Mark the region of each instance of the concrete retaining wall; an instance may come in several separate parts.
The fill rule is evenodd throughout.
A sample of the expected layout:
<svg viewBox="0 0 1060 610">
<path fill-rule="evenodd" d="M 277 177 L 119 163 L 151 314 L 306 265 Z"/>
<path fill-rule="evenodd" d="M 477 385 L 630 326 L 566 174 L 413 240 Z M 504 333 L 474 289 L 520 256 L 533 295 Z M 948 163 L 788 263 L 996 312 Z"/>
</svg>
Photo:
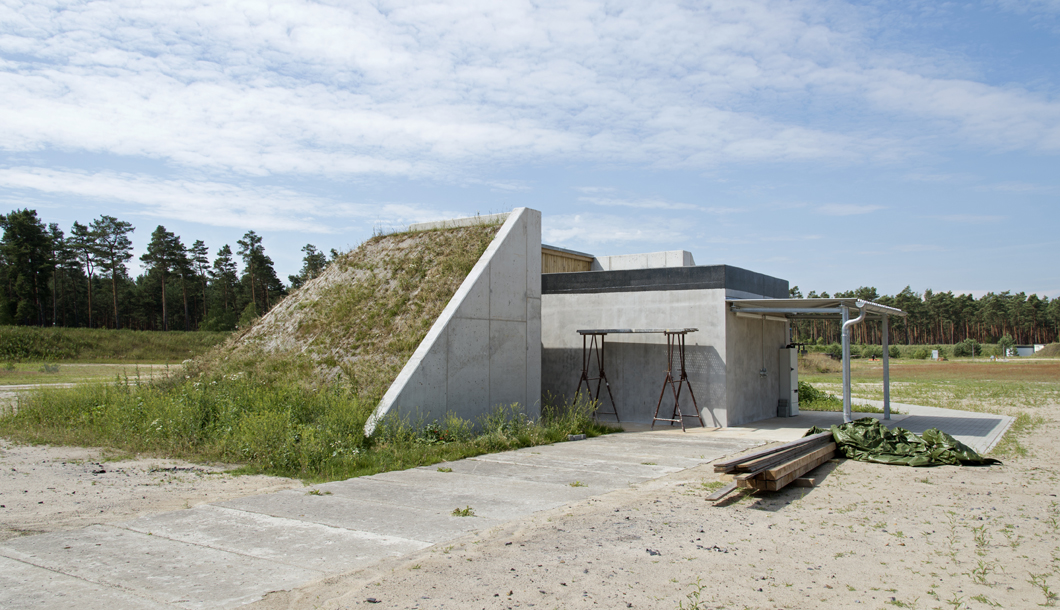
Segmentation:
<svg viewBox="0 0 1060 610">
<path fill-rule="evenodd" d="M 691 252 L 680 250 L 636 254 L 601 256 L 595 258 L 592 265 L 592 270 L 620 270 L 694 266 L 695 263 Z"/>
<path fill-rule="evenodd" d="M 371 433 L 380 419 L 387 414 L 409 419 L 413 423 L 442 419 L 448 412 L 473 422 L 500 405 L 519 404 L 535 421 L 540 415 L 541 362 L 541 213 L 528 208 L 518 208 L 507 215 L 498 234 L 469 274 L 386 393 L 366 426 L 366 433 Z M 483 216 L 413 226 L 424 229 L 462 226 L 485 220 Z"/>
</svg>

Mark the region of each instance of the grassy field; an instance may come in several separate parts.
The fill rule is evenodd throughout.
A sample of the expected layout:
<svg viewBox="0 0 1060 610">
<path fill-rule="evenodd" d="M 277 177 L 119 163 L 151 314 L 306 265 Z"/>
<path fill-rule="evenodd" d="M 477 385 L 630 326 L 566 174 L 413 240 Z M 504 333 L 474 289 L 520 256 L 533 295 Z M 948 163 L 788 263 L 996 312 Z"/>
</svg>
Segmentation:
<svg viewBox="0 0 1060 610">
<path fill-rule="evenodd" d="M 999 455 L 1023 454 L 1026 450 L 1018 443 L 1021 437 L 1046 421 L 1046 408 L 1060 404 L 1060 359 L 1040 358 L 1011 359 L 1004 361 L 965 358 L 947 361 L 892 360 L 890 364 L 891 400 L 895 402 L 1007 415 L 1017 420 L 993 453 Z M 882 400 L 882 363 L 858 359 L 851 366 L 852 398 Z M 806 374 L 800 366 L 800 378 L 822 392 L 840 394 L 842 386 L 841 372 Z"/>
<path fill-rule="evenodd" d="M 46 363 L 66 362 L 99 363 L 178 363 L 200 355 L 229 337 L 229 333 L 208 332 L 146 331 L 76 328 L 48 328 L 5 326 L 0 328 L 0 368 L 5 363 L 37 362 Z"/>
<path fill-rule="evenodd" d="M 164 364 L 136 363 L 132 364 L 82 363 L 61 362 L 63 363 L 21 362 L 9 362 L 0 365 L 0 387 L 17 385 L 89 383 L 112 382 L 118 379 L 128 378 L 134 381 L 143 381 L 152 380 L 170 374 L 175 374 L 181 370 L 179 366 Z"/>
</svg>

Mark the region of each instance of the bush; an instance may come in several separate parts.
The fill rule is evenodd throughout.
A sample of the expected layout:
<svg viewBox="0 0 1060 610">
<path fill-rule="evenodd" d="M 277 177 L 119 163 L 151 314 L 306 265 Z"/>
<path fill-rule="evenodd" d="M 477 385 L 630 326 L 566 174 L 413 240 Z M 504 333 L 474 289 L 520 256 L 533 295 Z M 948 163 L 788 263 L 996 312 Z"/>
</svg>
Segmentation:
<svg viewBox="0 0 1060 610">
<path fill-rule="evenodd" d="M 901 358 L 901 352 L 897 345 L 890 345 L 888 351 L 890 358 Z"/>
<path fill-rule="evenodd" d="M 1009 349 L 1015 345 L 1014 341 L 1010 335 L 1006 334 L 998 340 L 997 344 L 1002 356 L 1007 356 L 1009 353 Z"/>
<path fill-rule="evenodd" d="M 78 360 L 84 362 L 142 361 L 180 361 L 195 357 L 228 338 L 228 333 L 206 332 L 116 330 L 110 329 L 15 327 L 0 327 L 0 360 L 13 361 L 39 361 L 48 362 Z"/>
<path fill-rule="evenodd" d="M 842 345 L 838 343 L 832 343 L 825 349 L 825 353 L 838 358 L 842 358 Z"/>
<path fill-rule="evenodd" d="M 961 342 L 954 345 L 953 348 L 953 357 L 965 357 L 982 355 L 982 347 L 978 342 L 971 338 L 968 338 Z"/>
<path fill-rule="evenodd" d="M 912 357 L 915 359 L 922 360 L 926 359 L 930 356 L 930 352 L 925 348 L 918 348 L 913 352 Z"/>
<path fill-rule="evenodd" d="M 883 353 L 881 345 L 875 345 L 868 344 L 861 346 L 860 353 L 863 358 L 882 358 Z"/>
</svg>

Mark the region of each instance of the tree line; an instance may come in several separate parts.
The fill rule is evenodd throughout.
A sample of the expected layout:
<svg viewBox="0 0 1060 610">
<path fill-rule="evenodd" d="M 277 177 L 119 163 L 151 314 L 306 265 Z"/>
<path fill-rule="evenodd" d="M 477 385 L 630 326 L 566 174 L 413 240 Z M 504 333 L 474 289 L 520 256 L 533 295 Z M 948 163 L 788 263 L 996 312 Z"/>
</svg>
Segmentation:
<svg viewBox="0 0 1060 610">
<path fill-rule="evenodd" d="M 969 294 L 954 295 L 951 291 L 935 292 L 929 289 L 919 295 L 908 286 L 896 295 L 880 295 L 873 286 L 834 294 L 809 292 L 805 298 L 857 298 L 901 309 L 907 317 L 890 317 L 888 342 L 892 344 L 926 345 L 931 344 L 956 344 L 969 339 L 981 343 L 995 344 L 1004 337 L 1009 337 L 1017 344 L 1042 344 L 1060 341 L 1060 298 L 1051 299 L 1021 292 L 991 292 L 977 299 Z M 841 341 L 840 322 L 833 320 L 800 320 L 792 324 L 796 342 L 832 343 Z M 852 342 L 877 345 L 882 342 L 882 324 L 878 321 L 868 321 L 852 328 Z M 799 286 L 789 289 L 790 297 L 803 298 Z"/>
<path fill-rule="evenodd" d="M 272 259 L 265 252 L 260 235 L 250 230 L 237 242 L 235 252 L 228 243 L 217 250 L 212 259 L 204 241 L 196 240 L 189 246 L 160 224 L 151 234 L 145 253 L 137 261 L 142 272 L 132 277 L 129 269 L 134 257 L 131 236 L 136 230 L 130 223 L 105 214 L 85 225 L 75 221 L 67 234 L 55 223 L 45 224 L 34 210 L 22 209 L 0 216 L 0 325 L 23 325 L 155 330 L 233 330 L 269 310 L 292 289 L 319 275 L 330 261 L 310 243 L 303 247 L 303 267 L 298 275 L 287 276 L 291 285 L 287 286 L 276 276 Z"/>
</svg>

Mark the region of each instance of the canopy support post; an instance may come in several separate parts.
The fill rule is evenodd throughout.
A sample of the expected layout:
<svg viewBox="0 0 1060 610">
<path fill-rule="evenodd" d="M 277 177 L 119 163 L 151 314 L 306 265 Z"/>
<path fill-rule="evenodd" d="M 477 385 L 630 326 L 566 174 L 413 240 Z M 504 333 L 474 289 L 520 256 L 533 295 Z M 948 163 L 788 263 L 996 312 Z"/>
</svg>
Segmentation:
<svg viewBox="0 0 1060 610">
<path fill-rule="evenodd" d="M 843 404 L 844 422 L 849 423 L 853 421 L 852 417 L 851 396 L 850 341 L 850 327 L 864 320 L 867 312 L 867 308 L 859 308 L 859 316 L 853 320 L 849 319 L 849 309 L 845 304 L 841 307 L 842 319 L 843 397 Z M 858 301 L 859 306 L 862 301 Z"/>
<path fill-rule="evenodd" d="M 884 420 L 891 420 L 890 391 L 889 366 L 889 315 L 882 315 L 882 348 L 883 376 L 883 392 L 884 414 Z"/>
</svg>

